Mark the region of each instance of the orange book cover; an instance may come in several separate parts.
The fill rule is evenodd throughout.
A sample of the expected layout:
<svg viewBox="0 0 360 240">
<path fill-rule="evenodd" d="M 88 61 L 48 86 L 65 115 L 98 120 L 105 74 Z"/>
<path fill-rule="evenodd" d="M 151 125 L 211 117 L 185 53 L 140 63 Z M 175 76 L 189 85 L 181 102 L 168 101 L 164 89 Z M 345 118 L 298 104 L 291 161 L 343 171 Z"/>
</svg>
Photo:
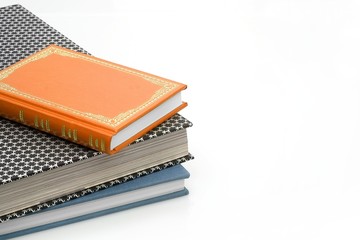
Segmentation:
<svg viewBox="0 0 360 240">
<path fill-rule="evenodd" d="M 13 120 L 105 153 L 115 153 L 183 108 L 188 104 L 181 101 L 181 91 L 185 89 L 186 85 L 81 53 L 53 45 L 46 48 L 12 65 L 0 72 L 0 116 Z"/>
</svg>

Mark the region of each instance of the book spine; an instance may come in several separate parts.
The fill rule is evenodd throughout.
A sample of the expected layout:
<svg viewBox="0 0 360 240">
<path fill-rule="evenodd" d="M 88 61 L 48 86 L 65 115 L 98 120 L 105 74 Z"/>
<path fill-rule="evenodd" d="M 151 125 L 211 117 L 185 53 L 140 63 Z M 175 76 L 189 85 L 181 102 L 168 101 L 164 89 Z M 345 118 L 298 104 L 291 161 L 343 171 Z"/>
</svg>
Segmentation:
<svg viewBox="0 0 360 240">
<path fill-rule="evenodd" d="M 92 127 L 92 126 L 79 123 L 71 119 L 67 119 L 59 115 L 46 112 L 40 112 L 37 108 L 27 104 L 18 103 L 1 97 L 0 94 L 0 116 L 20 123 L 25 125 L 70 141 L 101 152 L 110 153 L 110 147 L 111 135 L 102 133 L 100 131 L 96 131 L 97 127 Z"/>
</svg>

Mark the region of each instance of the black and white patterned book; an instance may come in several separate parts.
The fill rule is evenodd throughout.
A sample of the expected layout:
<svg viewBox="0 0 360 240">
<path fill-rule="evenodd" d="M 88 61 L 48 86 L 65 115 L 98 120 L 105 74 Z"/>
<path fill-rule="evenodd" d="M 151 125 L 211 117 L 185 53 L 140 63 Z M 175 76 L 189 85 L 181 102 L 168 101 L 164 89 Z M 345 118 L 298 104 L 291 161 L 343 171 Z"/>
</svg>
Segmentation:
<svg viewBox="0 0 360 240">
<path fill-rule="evenodd" d="M 128 153 L 120 157 L 116 154 L 111 156 L 97 152 L 5 119 L 0 118 L 0 193 L 0 206 L 0 222 L 2 222 L 44 209 L 127 181 L 175 165 L 180 164 L 193 158 L 188 152 L 187 143 L 186 128 L 192 126 L 191 122 L 177 114 L 128 146 Z M 52 44 L 89 54 L 73 42 L 20 5 L 13 5 L 0 8 L 0 70 Z M 122 164 L 127 166 L 125 171 L 118 171 L 108 179 L 103 177 L 111 173 L 105 173 L 95 181 L 89 181 L 95 175 L 93 167 L 101 161 L 110 162 L 109 158 L 119 159 L 116 167 L 121 168 Z M 41 187 L 51 190 L 52 184 L 61 183 L 55 187 L 64 189 L 53 195 L 46 194 L 37 199 L 26 200 L 30 194 L 34 191 L 33 185 L 46 179 L 50 179 L 57 174 L 57 181 L 49 181 Z M 61 174 L 74 167 L 81 169 L 89 177 L 75 181 L 69 181 L 62 187 Z M 23 187 L 20 195 L 13 194 L 13 188 Z M 145 149 L 147 145 L 149 149 L 144 155 L 137 155 L 140 149 Z M 135 157 L 143 160 L 142 164 L 134 164 Z M 71 188 L 71 182 L 80 182 L 79 186 Z M 24 200 L 19 201 L 17 205 L 12 203 L 19 198 Z M 149 163 L 148 159 L 152 159 Z M 41 204 L 37 204 L 40 200 Z"/>
</svg>

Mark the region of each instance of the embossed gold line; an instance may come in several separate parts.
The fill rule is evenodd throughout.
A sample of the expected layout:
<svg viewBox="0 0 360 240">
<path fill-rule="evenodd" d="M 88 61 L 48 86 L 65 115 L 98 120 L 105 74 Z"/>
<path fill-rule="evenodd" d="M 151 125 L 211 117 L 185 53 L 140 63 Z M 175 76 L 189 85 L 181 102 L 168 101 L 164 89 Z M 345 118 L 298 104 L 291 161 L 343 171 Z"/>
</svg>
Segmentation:
<svg viewBox="0 0 360 240">
<path fill-rule="evenodd" d="M 66 129 L 65 125 L 62 125 L 61 131 L 61 135 L 62 137 L 66 137 Z"/>
<path fill-rule="evenodd" d="M 44 122 L 42 118 L 40 121 L 40 125 L 43 130 L 44 130 L 45 126 L 44 128 Z"/>
<path fill-rule="evenodd" d="M 50 131 L 51 129 L 50 128 L 50 124 L 49 120 L 47 120 L 45 121 L 46 131 Z"/>
<path fill-rule="evenodd" d="M 77 131 L 75 128 L 73 131 L 73 140 L 76 141 L 78 140 Z"/>
<path fill-rule="evenodd" d="M 101 151 L 105 151 L 105 142 L 102 138 L 101 141 Z"/>
<path fill-rule="evenodd" d="M 95 147 L 98 148 L 99 146 L 99 144 L 98 139 L 95 139 Z"/>
<path fill-rule="evenodd" d="M 22 122 L 23 124 L 24 120 L 24 110 L 20 110 L 19 113 L 19 118 L 20 122 Z"/>
<path fill-rule="evenodd" d="M 71 140 L 72 136 L 72 130 L 70 129 L 68 129 L 67 135 Z"/>
<path fill-rule="evenodd" d="M 34 123 L 35 127 L 38 128 L 39 127 L 38 116 L 35 116 Z"/>
</svg>

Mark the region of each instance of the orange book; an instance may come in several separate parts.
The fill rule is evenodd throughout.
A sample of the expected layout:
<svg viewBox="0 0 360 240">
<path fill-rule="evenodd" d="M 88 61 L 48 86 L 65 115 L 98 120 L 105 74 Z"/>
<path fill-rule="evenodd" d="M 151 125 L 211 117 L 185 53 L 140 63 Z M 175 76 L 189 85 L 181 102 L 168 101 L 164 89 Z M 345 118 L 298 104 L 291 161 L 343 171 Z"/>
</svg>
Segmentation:
<svg viewBox="0 0 360 240">
<path fill-rule="evenodd" d="M 81 53 L 59 47 L 55 45 L 50 46 L 14 64 L 0 72 L 0 116 L 10 119 L 96 150 L 111 154 L 120 150 L 183 108 L 188 104 L 181 101 L 181 91 L 185 89 L 186 85 Z"/>
</svg>

